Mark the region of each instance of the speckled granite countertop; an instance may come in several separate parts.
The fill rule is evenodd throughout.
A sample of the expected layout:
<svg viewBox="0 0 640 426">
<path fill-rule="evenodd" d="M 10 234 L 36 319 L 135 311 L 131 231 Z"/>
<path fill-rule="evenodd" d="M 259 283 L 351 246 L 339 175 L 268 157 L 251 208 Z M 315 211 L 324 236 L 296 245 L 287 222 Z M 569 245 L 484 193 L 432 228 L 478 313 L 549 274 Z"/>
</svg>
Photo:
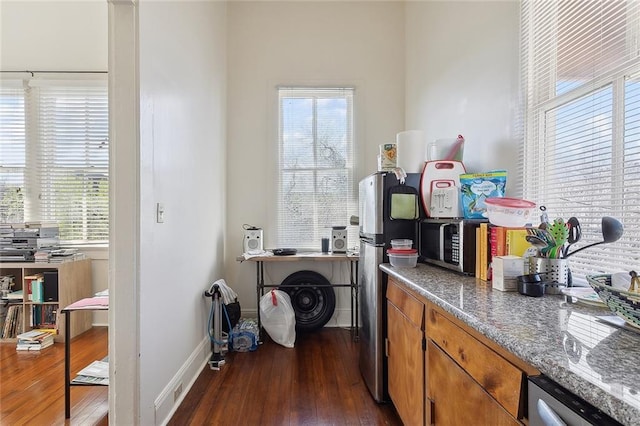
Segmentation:
<svg viewBox="0 0 640 426">
<path fill-rule="evenodd" d="M 503 292 L 492 289 L 491 284 L 429 265 L 420 264 L 415 268 L 394 268 L 384 263 L 380 269 L 469 325 L 534 367 L 542 373 L 625 425 L 640 425 L 640 334 L 603 323 L 595 317 L 612 314 L 606 307 L 596 307 L 575 303 L 575 299 L 560 295 L 545 295 L 539 298 L 523 296 L 516 292 Z"/>
</svg>

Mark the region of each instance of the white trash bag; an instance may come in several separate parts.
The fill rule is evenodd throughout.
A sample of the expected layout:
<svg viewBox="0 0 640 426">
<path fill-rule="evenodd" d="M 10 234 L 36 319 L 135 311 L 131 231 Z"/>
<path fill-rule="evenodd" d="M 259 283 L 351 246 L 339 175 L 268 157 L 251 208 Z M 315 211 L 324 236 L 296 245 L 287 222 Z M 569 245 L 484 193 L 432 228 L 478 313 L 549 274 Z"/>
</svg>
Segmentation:
<svg viewBox="0 0 640 426">
<path fill-rule="evenodd" d="M 293 348 L 296 336 L 295 325 L 295 313 L 291 303 L 290 296 L 284 291 L 273 289 L 262 297 L 260 301 L 260 314 L 261 324 L 274 342 L 289 348 Z"/>
</svg>

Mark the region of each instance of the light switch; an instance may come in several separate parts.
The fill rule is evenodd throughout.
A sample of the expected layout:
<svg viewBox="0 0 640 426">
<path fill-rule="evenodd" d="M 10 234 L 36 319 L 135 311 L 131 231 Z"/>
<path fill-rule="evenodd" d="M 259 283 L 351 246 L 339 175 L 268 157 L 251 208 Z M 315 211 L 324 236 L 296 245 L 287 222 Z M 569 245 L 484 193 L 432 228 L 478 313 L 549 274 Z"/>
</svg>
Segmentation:
<svg viewBox="0 0 640 426">
<path fill-rule="evenodd" d="M 163 203 L 157 203 L 157 223 L 164 223 L 164 214 L 165 212 Z"/>
</svg>

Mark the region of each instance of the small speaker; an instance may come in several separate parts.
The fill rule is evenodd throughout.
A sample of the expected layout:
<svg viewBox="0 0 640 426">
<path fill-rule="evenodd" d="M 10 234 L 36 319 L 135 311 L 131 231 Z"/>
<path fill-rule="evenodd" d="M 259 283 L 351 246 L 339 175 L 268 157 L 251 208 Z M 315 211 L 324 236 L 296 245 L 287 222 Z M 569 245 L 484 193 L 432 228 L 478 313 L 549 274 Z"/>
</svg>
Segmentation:
<svg viewBox="0 0 640 426">
<path fill-rule="evenodd" d="M 347 247 L 347 229 L 333 229 L 332 234 L 331 251 L 334 253 L 346 253 Z"/>
<path fill-rule="evenodd" d="M 46 271 L 42 274 L 44 275 L 43 290 L 43 298 L 44 302 L 55 302 L 59 300 L 58 283 L 58 271 Z"/>
<path fill-rule="evenodd" d="M 244 253 L 254 252 L 259 251 L 263 251 L 263 230 L 259 228 L 252 228 L 250 229 L 245 229 L 244 234 L 244 238 L 243 247 Z"/>
</svg>

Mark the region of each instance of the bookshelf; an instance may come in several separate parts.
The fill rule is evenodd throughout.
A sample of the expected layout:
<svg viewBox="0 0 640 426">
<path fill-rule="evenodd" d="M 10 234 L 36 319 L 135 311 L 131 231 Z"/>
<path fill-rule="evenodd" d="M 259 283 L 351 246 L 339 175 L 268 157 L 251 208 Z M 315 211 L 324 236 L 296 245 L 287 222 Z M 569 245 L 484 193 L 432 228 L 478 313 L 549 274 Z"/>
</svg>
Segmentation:
<svg viewBox="0 0 640 426">
<path fill-rule="evenodd" d="M 17 291 L 22 290 L 23 298 L 10 300 L 2 299 L 0 303 L 7 306 L 6 312 L 13 305 L 19 307 L 11 309 L 19 312 L 15 335 L 38 327 L 38 323 L 43 328 L 48 328 L 47 323 L 53 314 L 53 327 L 57 328 L 55 342 L 65 342 L 65 316 L 61 314 L 60 310 L 78 300 L 92 296 L 92 284 L 91 259 L 66 260 L 60 263 L 6 262 L 0 263 L 0 275 L 13 275 L 15 284 L 12 290 Z M 71 338 L 89 329 L 92 324 L 91 312 L 81 312 L 71 318 Z M 45 280 L 42 301 L 29 300 L 29 291 L 35 276 L 42 276 Z M 0 342 L 16 342 L 16 337 L 0 339 Z"/>
</svg>

